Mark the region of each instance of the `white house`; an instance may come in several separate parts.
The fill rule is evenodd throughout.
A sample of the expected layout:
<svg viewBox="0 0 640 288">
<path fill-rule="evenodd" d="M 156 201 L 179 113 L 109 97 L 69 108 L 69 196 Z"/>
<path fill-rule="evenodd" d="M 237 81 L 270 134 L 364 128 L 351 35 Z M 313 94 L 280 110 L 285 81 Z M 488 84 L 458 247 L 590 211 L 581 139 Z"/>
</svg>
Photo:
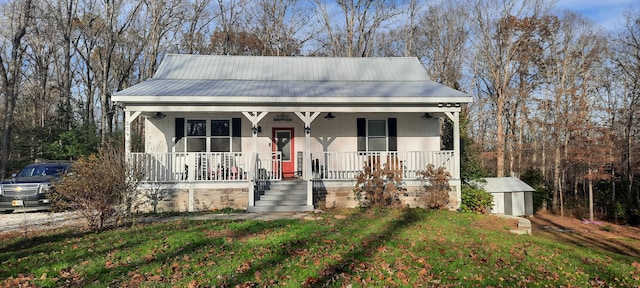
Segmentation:
<svg viewBox="0 0 640 288">
<path fill-rule="evenodd" d="M 125 147 L 129 160 L 143 166 L 146 172 L 145 186 L 170 192 L 167 198 L 159 204 L 159 209 L 189 211 L 229 207 L 258 211 L 291 211 L 310 210 L 318 206 L 353 207 L 357 205 L 352 192 L 357 177 L 364 165 L 385 164 L 401 169 L 409 192 L 420 187 L 415 175 L 429 164 L 445 167 L 451 174 L 451 198 L 454 209 L 460 203 L 459 140 L 459 107 L 473 100 L 469 95 L 431 81 L 417 58 L 344 58 L 166 55 L 153 78 L 116 93 L 112 99 L 125 109 Z M 139 117 L 145 117 L 145 152 L 131 152 L 130 122 Z M 440 117 L 454 124 L 454 150 L 441 150 Z"/>
</svg>

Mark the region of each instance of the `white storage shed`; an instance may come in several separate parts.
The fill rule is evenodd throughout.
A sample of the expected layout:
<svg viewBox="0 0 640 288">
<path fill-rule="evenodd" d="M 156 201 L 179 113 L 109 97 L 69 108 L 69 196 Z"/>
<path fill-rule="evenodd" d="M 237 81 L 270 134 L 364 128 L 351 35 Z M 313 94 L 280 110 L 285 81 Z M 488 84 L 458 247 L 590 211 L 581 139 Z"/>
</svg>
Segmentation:
<svg viewBox="0 0 640 288">
<path fill-rule="evenodd" d="M 493 195 L 493 202 L 492 213 L 516 216 L 526 216 L 533 215 L 533 192 L 536 190 L 519 179 L 514 177 L 497 177 L 495 178 L 485 178 L 484 190 Z"/>
</svg>

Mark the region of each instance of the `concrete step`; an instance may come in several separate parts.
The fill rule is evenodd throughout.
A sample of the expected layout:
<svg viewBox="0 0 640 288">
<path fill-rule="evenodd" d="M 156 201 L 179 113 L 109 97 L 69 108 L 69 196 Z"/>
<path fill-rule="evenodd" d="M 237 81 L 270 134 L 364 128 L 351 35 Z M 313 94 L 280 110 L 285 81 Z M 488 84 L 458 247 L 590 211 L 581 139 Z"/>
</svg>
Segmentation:
<svg viewBox="0 0 640 288">
<path fill-rule="evenodd" d="M 304 190 L 267 190 L 261 191 L 260 195 L 269 195 L 278 196 L 297 195 L 306 195 L 307 192 L 306 189 Z"/>
<path fill-rule="evenodd" d="M 259 196 L 257 200 L 273 200 L 271 201 L 278 200 L 288 200 L 286 199 L 293 200 L 305 200 L 307 199 L 306 190 L 304 194 L 300 193 L 277 194 L 273 194 L 270 192 L 265 193 L 267 194 L 261 195 Z"/>
<path fill-rule="evenodd" d="M 520 218 L 518 222 L 518 227 L 521 229 L 527 229 L 531 230 L 531 224 L 530 220 L 529 220 L 525 218 Z"/>
<path fill-rule="evenodd" d="M 272 186 L 274 185 L 279 186 L 306 186 L 306 185 L 308 181 L 273 181 L 268 184 Z"/>
<path fill-rule="evenodd" d="M 295 200 L 287 199 L 282 199 L 280 200 L 263 200 L 255 201 L 255 206 L 293 206 L 306 205 L 306 199 Z"/>
<path fill-rule="evenodd" d="M 531 225 L 531 221 L 528 219 L 521 217 L 514 216 L 501 214 L 495 214 L 496 216 L 504 218 L 516 220 L 519 223 L 517 224 L 518 228 L 509 230 L 510 232 L 514 234 L 525 235 L 531 235 L 532 233 Z"/>
<path fill-rule="evenodd" d="M 307 181 L 277 181 L 275 182 L 271 182 L 267 185 L 257 187 L 264 189 L 257 198 L 253 207 L 248 207 L 248 212 L 294 212 L 313 211 L 313 205 L 307 206 Z"/>
<path fill-rule="evenodd" d="M 292 191 L 306 191 L 307 186 L 272 186 L 274 185 L 271 186 L 263 189 L 266 191 L 287 191 L 285 192 Z"/>
<path fill-rule="evenodd" d="M 270 212 L 300 212 L 313 211 L 314 208 L 313 205 L 300 205 L 298 206 L 250 206 L 247 211 L 251 213 Z"/>
</svg>

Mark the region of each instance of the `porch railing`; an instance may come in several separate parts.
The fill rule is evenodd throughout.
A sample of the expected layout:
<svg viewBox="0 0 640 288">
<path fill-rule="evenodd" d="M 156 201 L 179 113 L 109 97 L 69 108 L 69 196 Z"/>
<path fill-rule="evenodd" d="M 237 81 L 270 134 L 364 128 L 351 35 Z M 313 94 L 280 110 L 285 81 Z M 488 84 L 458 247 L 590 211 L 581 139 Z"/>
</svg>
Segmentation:
<svg viewBox="0 0 640 288">
<path fill-rule="evenodd" d="M 192 181 L 242 181 L 246 180 L 248 176 L 247 163 L 244 154 L 240 152 L 178 152 L 176 153 L 131 153 L 131 160 L 135 166 L 141 169 L 144 174 L 143 182 L 169 182 Z"/>
<path fill-rule="evenodd" d="M 254 173 L 256 181 L 277 180 L 282 180 L 282 162 L 281 158 L 282 154 L 281 152 L 273 152 L 270 156 L 266 155 L 258 154 L 256 158 L 255 170 Z"/>
<path fill-rule="evenodd" d="M 436 168 L 443 167 L 448 171 L 453 174 L 455 170 L 454 151 L 414 151 L 394 152 L 390 151 L 388 152 L 317 152 L 311 153 L 311 158 L 313 177 L 317 179 L 351 180 L 356 178 L 363 170 L 365 166 L 376 166 L 383 167 L 387 165 L 392 169 L 397 169 L 402 171 L 402 175 L 404 179 L 416 178 L 419 172 L 425 170 L 428 164 L 433 164 Z"/>
<path fill-rule="evenodd" d="M 277 180 L 282 180 L 282 169 L 281 152 L 255 155 L 256 164 L 249 163 L 252 157 L 250 153 L 234 152 L 177 152 L 175 153 L 132 153 L 130 158 L 133 163 L 144 171 L 144 182 L 231 181 L 248 181 L 252 175 L 256 181 Z M 400 169 L 404 179 L 417 178 L 417 173 L 424 170 L 428 164 L 433 164 L 436 168 L 443 167 L 448 171 L 453 174 L 455 170 L 454 151 L 407 151 L 403 152 L 311 152 L 311 169 L 314 179 L 354 180 L 362 171 L 365 165 L 380 166 L 388 165 L 393 169 Z M 248 172 L 253 167 L 253 175 Z M 457 174 L 451 176 L 457 179 Z"/>
</svg>

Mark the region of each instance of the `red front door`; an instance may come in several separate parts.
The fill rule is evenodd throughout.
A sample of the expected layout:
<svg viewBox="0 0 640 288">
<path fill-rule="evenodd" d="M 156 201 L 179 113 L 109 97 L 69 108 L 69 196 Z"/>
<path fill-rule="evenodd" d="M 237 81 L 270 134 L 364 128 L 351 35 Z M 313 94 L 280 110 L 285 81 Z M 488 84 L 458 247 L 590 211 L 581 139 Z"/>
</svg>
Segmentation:
<svg viewBox="0 0 640 288">
<path fill-rule="evenodd" d="M 282 178 L 293 178 L 295 175 L 295 168 L 294 157 L 295 153 L 294 146 L 294 128 L 273 128 L 273 143 L 272 147 L 274 152 L 281 152 L 282 168 Z"/>
</svg>

